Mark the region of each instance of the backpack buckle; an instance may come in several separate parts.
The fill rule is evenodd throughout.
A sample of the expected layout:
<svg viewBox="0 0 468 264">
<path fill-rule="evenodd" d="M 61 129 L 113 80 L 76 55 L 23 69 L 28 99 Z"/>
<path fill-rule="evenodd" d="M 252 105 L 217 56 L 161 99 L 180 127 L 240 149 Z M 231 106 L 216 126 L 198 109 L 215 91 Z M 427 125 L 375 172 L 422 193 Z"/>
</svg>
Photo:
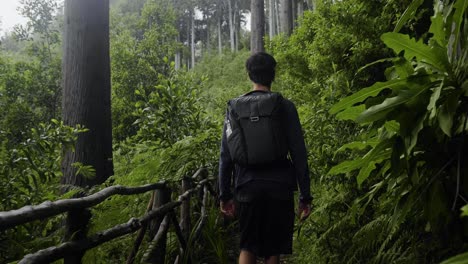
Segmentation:
<svg viewBox="0 0 468 264">
<path fill-rule="evenodd" d="M 251 122 L 255 122 L 259 121 L 259 117 L 257 116 L 252 116 L 254 117 L 250 117 L 250 120 Z"/>
</svg>

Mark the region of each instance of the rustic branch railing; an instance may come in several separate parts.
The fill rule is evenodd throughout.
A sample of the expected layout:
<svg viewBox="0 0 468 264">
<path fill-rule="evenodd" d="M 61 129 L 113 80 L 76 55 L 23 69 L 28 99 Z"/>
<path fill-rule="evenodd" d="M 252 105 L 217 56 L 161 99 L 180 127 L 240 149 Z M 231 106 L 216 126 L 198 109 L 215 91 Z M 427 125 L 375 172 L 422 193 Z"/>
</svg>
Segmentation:
<svg viewBox="0 0 468 264">
<path fill-rule="evenodd" d="M 184 233 L 189 226 L 190 216 L 190 208 L 188 202 L 193 194 L 199 191 L 201 192 L 201 218 L 195 232 L 198 236 L 205 221 L 207 200 L 208 194 L 214 193 L 205 169 L 199 169 L 192 177 L 183 179 L 182 187 L 183 193 L 174 201 L 170 201 L 170 195 L 171 191 L 166 182 L 162 182 L 138 187 L 132 187 L 114 186 L 106 188 L 94 194 L 80 198 L 66 199 L 53 202 L 48 201 L 34 206 L 28 206 L 15 210 L 0 213 L 0 232 L 31 221 L 43 219 L 79 209 L 84 209 L 97 205 L 113 195 L 131 195 L 154 191 L 148 204 L 146 213 L 141 218 L 132 218 L 126 223 L 118 225 L 83 239 L 68 241 L 56 246 L 46 248 L 25 256 L 19 263 L 46 263 L 65 258 L 64 262 L 81 263 L 81 253 L 114 239 L 140 230 L 132 247 L 126 263 L 133 263 L 146 232 L 150 237 L 150 245 L 143 257 L 143 261 L 150 263 L 164 263 L 166 236 L 170 224 L 174 225 L 174 229 L 180 244 L 181 253 L 185 251 L 187 246 L 187 238 Z M 181 216 L 182 222 L 178 223 L 174 209 L 182 205 Z M 193 182 L 200 179 L 196 186 L 190 189 L 187 188 L 189 180 Z M 77 256 L 75 259 L 69 256 Z"/>
</svg>

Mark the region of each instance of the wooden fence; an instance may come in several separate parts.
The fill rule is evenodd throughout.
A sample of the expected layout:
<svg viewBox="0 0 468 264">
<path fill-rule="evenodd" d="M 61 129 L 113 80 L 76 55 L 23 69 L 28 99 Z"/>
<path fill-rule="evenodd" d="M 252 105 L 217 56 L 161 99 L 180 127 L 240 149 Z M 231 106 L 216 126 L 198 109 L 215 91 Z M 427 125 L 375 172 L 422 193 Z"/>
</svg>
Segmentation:
<svg viewBox="0 0 468 264">
<path fill-rule="evenodd" d="M 148 248 L 143 255 L 142 262 L 151 263 L 165 263 L 167 233 L 171 223 L 180 244 L 180 253 L 176 260 L 176 264 L 187 249 L 187 241 L 191 227 L 190 201 L 192 196 L 200 198 L 200 218 L 195 229 L 195 238 L 199 236 L 207 218 L 206 208 L 209 194 L 216 195 L 211 184 L 213 179 L 208 178 L 206 169 L 200 169 L 191 177 L 185 177 L 181 183 L 182 194 L 174 200 L 170 200 L 172 191 L 167 181 L 136 187 L 111 186 L 94 194 L 84 197 L 60 200 L 53 202 L 47 201 L 38 205 L 28 206 L 15 210 L 0 212 L 0 232 L 22 224 L 55 216 L 67 212 L 66 230 L 65 235 L 66 242 L 59 245 L 43 249 L 31 254 L 26 255 L 19 263 L 47 263 L 63 259 L 65 264 L 76 263 L 81 263 L 81 259 L 85 252 L 104 243 L 131 233 L 139 231 L 135 242 L 132 246 L 126 262 L 128 264 L 133 263 L 146 233 L 152 238 Z M 143 193 L 153 191 L 145 214 L 139 218 L 132 218 L 126 223 L 118 225 L 90 236 L 86 235 L 86 227 L 91 217 L 88 208 L 101 203 L 113 195 L 133 195 Z M 180 206 L 180 223 L 177 219 L 175 211 Z"/>
</svg>

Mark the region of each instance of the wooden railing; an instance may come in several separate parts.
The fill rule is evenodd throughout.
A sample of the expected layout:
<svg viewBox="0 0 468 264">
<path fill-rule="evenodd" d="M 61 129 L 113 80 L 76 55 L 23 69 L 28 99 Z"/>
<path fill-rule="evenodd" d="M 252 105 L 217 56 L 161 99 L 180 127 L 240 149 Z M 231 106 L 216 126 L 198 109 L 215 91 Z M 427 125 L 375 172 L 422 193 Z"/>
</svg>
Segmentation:
<svg viewBox="0 0 468 264">
<path fill-rule="evenodd" d="M 81 263 L 81 259 L 85 252 L 104 243 L 139 230 L 136 240 L 132 246 L 126 264 L 133 263 L 146 233 L 151 239 L 148 248 L 144 253 L 142 261 L 148 263 L 164 263 L 166 252 L 166 239 L 169 226 L 172 223 L 180 245 L 180 252 L 178 259 L 182 256 L 187 249 L 187 241 L 191 227 L 190 199 L 194 193 L 198 192 L 197 196 L 201 200 L 200 217 L 198 224 L 195 228 L 195 238 L 200 235 L 203 226 L 206 222 L 207 215 L 206 210 L 208 195 L 216 195 L 211 184 L 213 179 L 208 178 L 206 169 L 200 169 L 191 177 L 185 177 L 181 183 L 182 194 L 175 199 L 171 201 L 172 191 L 167 181 L 136 187 L 111 186 L 94 194 L 84 197 L 60 200 L 53 202 L 47 201 L 38 205 L 28 206 L 15 210 L 0 212 L 0 232 L 22 224 L 55 216 L 67 212 L 67 219 L 75 218 L 90 207 L 97 205 L 114 195 L 133 195 L 153 191 L 145 214 L 138 218 L 131 218 L 126 222 L 90 236 L 86 235 L 86 228 L 87 222 L 83 223 L 83 218 L 79 219 L 79 225 L 70 221 L 66 221 L 65 232 L 74 234 L 66 237 L 68 241 L 56 246 L 46 248 L 25 256 L 19 263 L 47 263 L 63 259 L 65 264 L 74 263 Z M 177 219 L 175 211 L 179 206 L 181 210 L 180 217 L 180 224 Z M 84 220 L 89 221 L 90 212 L 89 216 Z"/>
</svg>

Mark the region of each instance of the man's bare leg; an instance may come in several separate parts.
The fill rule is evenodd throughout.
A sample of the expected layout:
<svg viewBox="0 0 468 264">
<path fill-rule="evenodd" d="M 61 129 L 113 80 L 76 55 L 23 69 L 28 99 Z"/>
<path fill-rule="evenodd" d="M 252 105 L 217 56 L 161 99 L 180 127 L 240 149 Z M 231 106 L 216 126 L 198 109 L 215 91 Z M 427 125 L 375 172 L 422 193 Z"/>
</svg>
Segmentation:
<svg viewBox="0 0 468 264">
<path fill-rule="evenodd" d="M 256 256 L 250 252 L 245 250 L 241 250 L 239 258 L 239 264 L 256 264 Z"/>
<path fill-rule="evenodd" d="M 278 264 L 280 263 L 279 260 L 280 259 L 279 256 L 270 256 L 266 258 L 265 259 L 265 264 Z"/>
</svg>

